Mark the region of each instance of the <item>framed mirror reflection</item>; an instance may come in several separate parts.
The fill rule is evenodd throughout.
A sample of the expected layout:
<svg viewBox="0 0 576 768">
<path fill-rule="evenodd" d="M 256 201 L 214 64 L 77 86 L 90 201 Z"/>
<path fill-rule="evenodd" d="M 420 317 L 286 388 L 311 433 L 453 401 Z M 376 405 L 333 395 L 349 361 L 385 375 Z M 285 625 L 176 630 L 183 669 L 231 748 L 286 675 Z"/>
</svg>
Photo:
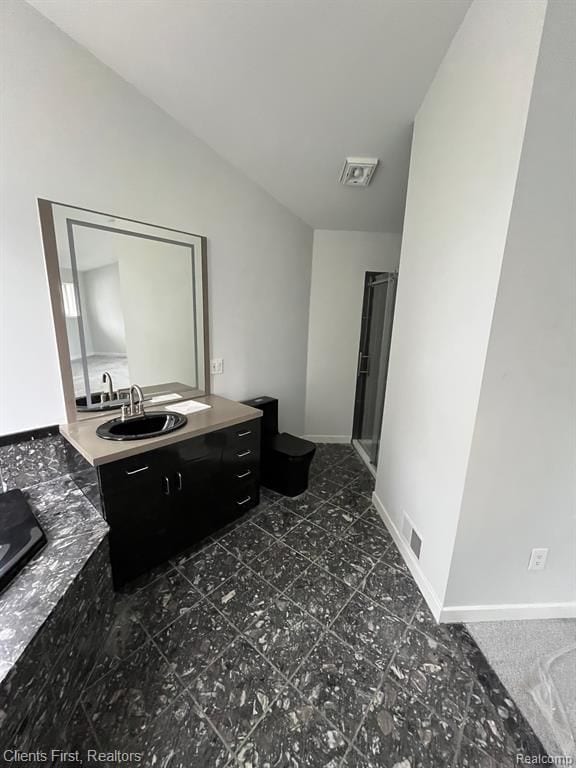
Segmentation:
<svg viewBox="0 0 576 768">
<path fill-rule="evenodd" d="M 68 421 L 120 408 L 134 384 L 141 388 L 145 399 L 153 403 L 165 403 L 182 398 L 207 394 L 209 390 L 206 237 L 45 200 L 39 200 L 40 218 Z"/>
</svg>

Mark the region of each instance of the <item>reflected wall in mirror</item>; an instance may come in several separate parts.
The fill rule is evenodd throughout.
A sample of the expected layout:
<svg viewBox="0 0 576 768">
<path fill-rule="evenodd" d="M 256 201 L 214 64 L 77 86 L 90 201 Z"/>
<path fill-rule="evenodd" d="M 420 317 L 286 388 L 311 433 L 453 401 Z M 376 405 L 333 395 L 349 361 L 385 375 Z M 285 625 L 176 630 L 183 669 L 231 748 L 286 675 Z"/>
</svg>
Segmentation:
<svg viewBox="0 0 576 768">
<path fill-rule="evenodd" d="M 78 411 L 98 412 L 119 408 L 133 383 L 142 387 L 146 399 L 161 397 L 163 402 L 169 402 L 168 396 L 185 391 L 191 396 L 208 393 L 207 357 L 208 347 L 205 238 L 194 235 L 40 199 L 39 204 L 44 245 L 68 417 Z"/>
</svg>

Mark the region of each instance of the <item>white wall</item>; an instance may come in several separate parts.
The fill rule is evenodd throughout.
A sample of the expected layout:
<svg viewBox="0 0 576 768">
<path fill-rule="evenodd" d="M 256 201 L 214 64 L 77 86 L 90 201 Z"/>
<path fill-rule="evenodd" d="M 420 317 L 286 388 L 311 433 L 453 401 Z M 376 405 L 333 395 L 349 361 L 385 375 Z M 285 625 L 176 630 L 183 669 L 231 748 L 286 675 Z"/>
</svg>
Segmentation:
<svg viewBox="0 0 576 768">
<path fill-rule="evenodd" d="M 334 441 L 347 441 L 351 440 L 356 380 L 356 371 L 359 347 L 365 271 L 395 271 L 398 266 L 401 236 L 396 234 L 347 231 L 315 230 L 314 237 L 308 352 L 306 415 L 306 434 L 314 439 L 330 439 Z"/>
<path fill-rule="evenodd" d="M 79 272 L 79 279 L 82 285 L 83 300 L 82 309 L 85 333 L 88 327 L 92 347 L 89 354 L 126 354 L 126 340 L 120 284 L 119 267 L 117 262 L 100 267 Z"/>
<path fill-rule="evenodd" d="M 125 321 L 128 364 L 131 380 L 149 386 L 177 382 L 193 387 L 198 386 L 196 371 L 196 353 L 193 326 L 195 308 L 194 303 L 193 261 L 190 248 L 133 237 L 124 237 L 119 240 L 119 266 L 123 312 Z"/>
<path fill-rule="evenodd" d="M 415 121 L 389 373 L 375 495 L 395 526 L 401 529 L 403 512 L 409 515 L 423 540 L 419 575 L 441 604 L 445 593 L 461 503 L 501 265 L 545 9 L 545 2 L 474 0 L 435 77 Z"/>
<path fill-rule="evenodd" d="M 305 380 L 312 241 L 312 230 L 177 124 L 21 0 L 6 0 L 0 4 L 1 96 L 1 173 L 0 433 L 9 433 L 64 421 L 65 416 L 38 221 L 36 198 L 42 197 L 208 236 L 210 324 L 212 355 L 225 358 L 225 374 L 212 379 L 214 392 L 237 399 L 269 393 L 280 397 L 282 427 L 301 434 L 304 430 Z M 38 391 L 39 376 L 42 382 L 41 397 Z"/>
<path fill-rule="evenodd" d="M 548 6 L 507 240 L 451 570 L 445 602 L 447 608 L 469 605 L 546 604 L 571 603 L 576 612 L 576 353 L 576 212 L 574 202 L 576 159 L 573 118 L 576 75 L 574 60 L 575 4 L 570 0 L 554 0 Z M 545 571 L 529 573 L 527 566 L 532 547 L 549 547 L 549 558 Z"/>
</svg>

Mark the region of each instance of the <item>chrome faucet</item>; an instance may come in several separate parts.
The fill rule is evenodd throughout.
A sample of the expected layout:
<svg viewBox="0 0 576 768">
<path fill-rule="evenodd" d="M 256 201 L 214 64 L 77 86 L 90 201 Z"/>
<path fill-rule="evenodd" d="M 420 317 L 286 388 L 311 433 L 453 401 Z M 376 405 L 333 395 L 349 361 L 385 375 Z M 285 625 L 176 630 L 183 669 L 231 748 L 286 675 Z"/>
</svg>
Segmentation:
<svg viewBox="0 0 576 768">
<path fill-rule="evenodd" d="M 121 420 L 124 421 L 130 417 L 141 416 L 145 415 L 144 404 L 144 396 L 141 387 L 137 385 L 131 385 L 129 392 L 129 405 L 122 405 L 121 412 Z M 138 399 L 136 402 L 134 396 L 135 393 Z"/>
<path fill-rule="evenodd" d="M 141 387 L 137 385 L 132 385 L 130 388 L 130 405 L 133 415 L 144 415 L 144 396 Z M 136 403 L 134 400 L 134 392 L 138 396 L 138 400 Z"/>
<path fill-rule="evenodd" d="M 108 384 L 108 391 L 107 396 L 110 401 L 115 399 L 115 394 L 113 386 L 112 378 L 110 373 L 106 371 L 102 376 L 102 384 Z M 103 392 L 101 400 L 103 401 L 105 400 Z"/>
</svg>

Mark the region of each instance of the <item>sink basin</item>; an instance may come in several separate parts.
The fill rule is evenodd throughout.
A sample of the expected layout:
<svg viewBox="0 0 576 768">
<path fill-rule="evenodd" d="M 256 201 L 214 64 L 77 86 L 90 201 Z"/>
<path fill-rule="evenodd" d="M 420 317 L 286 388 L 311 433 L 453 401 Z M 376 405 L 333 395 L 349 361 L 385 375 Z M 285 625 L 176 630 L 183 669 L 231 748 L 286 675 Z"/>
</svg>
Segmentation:
<svg viewBox="0 0 576 768">
<path fill-rule="evenodd" d="M 122 405 L 126 403 L 126 399 L 122 400 L 118 399 L 114 400 L 107 400 L 103 402 L 95 402 L 93 401 L 91 405 L 88 405 L 86 396 L 76 397 L 76 410 L 83 412 L 99 412 L 120 409 Z"/>
<path fill-rule="evenodd" d="M 137 440 L 160 436 L 174 431 L 184 426 L 187 422 L 187 416 L 175 412 L 166 411 L 162 412 L 149 412 L 142 416 L 129 417 L 124 421 L 119 418 L 112 419 L 97 427 L 96 434 L 103 439 L 120 441 Z"/>
</svg>

